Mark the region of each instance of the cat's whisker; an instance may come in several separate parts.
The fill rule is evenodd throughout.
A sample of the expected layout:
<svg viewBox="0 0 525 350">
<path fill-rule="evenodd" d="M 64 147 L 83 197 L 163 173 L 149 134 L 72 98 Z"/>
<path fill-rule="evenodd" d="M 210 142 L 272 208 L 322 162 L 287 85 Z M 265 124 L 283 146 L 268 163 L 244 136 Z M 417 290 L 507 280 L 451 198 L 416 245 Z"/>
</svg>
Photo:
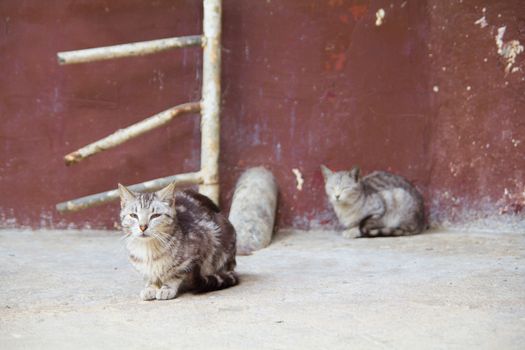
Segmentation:
<svg viewBox="0 0 525 350">
<path fill-rule="evenodd" d="M 130 238 L 131 233 L 127 233 L 125 234 L 118 239 L 121 241 L 122 241 L 128 238 L 129 236 Z"/>
<path fill-rule="evenodd" d="M 150 236 L 159 242 L 164 249 L 166 247 L 166 243 L 164 239 L 160 236 L 159 235 L 154 233 L 150 233 Z"/>
<path fill-rule="evenodd" d="M 160 234 L 155 232 L 150 232 L 150 234 L 153 238 L 158 240 L 164 248 L 169 248 L 169 243 L 167 239 Z"/>
</svg>

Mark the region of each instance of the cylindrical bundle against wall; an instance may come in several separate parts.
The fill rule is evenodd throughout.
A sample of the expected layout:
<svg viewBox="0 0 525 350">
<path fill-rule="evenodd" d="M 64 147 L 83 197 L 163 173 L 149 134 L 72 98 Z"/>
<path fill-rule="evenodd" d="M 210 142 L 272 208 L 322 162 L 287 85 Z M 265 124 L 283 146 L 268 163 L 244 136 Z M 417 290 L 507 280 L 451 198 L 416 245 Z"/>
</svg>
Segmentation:
<svg viewBox="0 0 525 350">
<path fill-rule="evenodd" d="M 275 221 L 275 216 L 277 203 L 278 189 L 275 179 L 272 173 L 263 167 L 256 167 L 248 170 L 241 176 L 237 183 L 235 191 L 233 196 L 229 219 L 235 228 L 237 233 L 237 249 L 239 254 L 247 254 L 251 252 L 265 247 L 269 245 L 272 237 Z"/>
</svg>

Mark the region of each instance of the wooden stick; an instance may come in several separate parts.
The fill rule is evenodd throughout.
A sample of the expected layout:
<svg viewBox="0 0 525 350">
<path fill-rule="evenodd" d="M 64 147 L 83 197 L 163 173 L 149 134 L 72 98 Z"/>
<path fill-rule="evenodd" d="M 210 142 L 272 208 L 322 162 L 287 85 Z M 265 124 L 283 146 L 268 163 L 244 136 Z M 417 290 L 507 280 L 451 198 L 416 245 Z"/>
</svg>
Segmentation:
<svg viewBox="0 0 525 350">
<path fill-rule="evenodd" d="M 201 108 L 200 106 L 200 102 L 193 102 L 189 103 L 183 104 L 171 108 L 130 126 L 126 128 L 117 130 L 116 132 L 100 140 L 90 144 L 80 149 L 65 156 L 64 158 L 66 165 L 76 164 L 86 158 L 100 152 L 107 150 L 145 133 L 168 123 L 175 117 L 182 114 L 189 113 L 199 112 Z"/>
<path fill-rule="evenodd" d="M 122 57 L 139 56 L 165 51 L 170 49 L 202 45 L 203 41 L 201 36 L 197 35 L 193 36 L 189 36 L 168 38 L 155 40 L 118 45 L 94 48 L 57 53 L 58 61 L 61 65 L 82 63 L 113 59 Z"/>
<path fill-rule="evenodd" d="M 185 173 L 148 181 L 130 186 L 127 187 L 132 191 L 141 192 L 149 192 L 157 190 L 173 182 L 177 185 L 198 184 L 202 182 L 202 177 L 200 172 L 194 172 L 192 173 Z M 72 212 L 103 204 L 107 202 L 112 201 L 119 198 L 118 190 L 114 190 L 108 191 L 83 197 L 65 202 L 60 203 L 56 205 L 56 209 L 61 213 Z"/>
</svg>

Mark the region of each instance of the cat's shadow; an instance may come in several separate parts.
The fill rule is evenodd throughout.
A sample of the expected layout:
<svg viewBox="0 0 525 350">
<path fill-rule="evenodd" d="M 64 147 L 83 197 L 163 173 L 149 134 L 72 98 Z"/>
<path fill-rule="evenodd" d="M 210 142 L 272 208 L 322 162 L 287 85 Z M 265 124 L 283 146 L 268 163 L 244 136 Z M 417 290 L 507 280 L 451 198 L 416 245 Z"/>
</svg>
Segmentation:
<svg viewBox="0 0 525 350">
<path fill-rule="evenodd" d="M 177 298 L 187 294 L 192 295 L 211 295 L 216 293 L 220 293 L 222 291 L 232 289 L 242 288 L 248 285 L 255 285 L 261 283 L 261 281 L 265 279 L 264 274 L 260 274 L 246 273 L 238 273 L 239 280 L 239 284 L 225 289 L 221 289 L 212 291 L 202 292 L 197 291 L 190 285 L 181 285 L 177 294 Z"/>
<path fill-rule="evenodd" d="M 242 272 L 244 273 L 239 273 L 238 276 L 240 281 L 239 285 L 255 283 L 258 283 L 265 279 L 263 274 L 246 273 Z"/>
<path fill-rule="evenodd" d="M 367 236 L 360 236 L 352 239 L 364 240 L 369 239 L 375 239 L 373 240 L 380 239 L 408 239 L 421 236 L 425 236 L 430 235 L 442 233 L 442 231 L 438 229 L 432 228 L 428 229 L 425 229 L 420 233 L 412 235 L 398 235 L 400 236 L 393 235 L 389 235 Z"/>
</svg>

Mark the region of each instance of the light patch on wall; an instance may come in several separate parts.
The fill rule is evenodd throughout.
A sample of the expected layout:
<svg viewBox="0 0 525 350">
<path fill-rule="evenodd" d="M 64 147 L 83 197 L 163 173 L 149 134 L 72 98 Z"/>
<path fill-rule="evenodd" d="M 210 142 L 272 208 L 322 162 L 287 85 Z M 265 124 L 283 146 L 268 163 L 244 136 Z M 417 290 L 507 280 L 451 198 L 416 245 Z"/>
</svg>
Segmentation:
<svg viewBox="0 0 525 350">
<path fill-rule="evenodd" d="M 377 26 L 381 26 L 383 23 L 384 18 L 386 14 L 385 10 L 382 8 L 380 8 L 376 13 L 376 20 L 375 25 Z"/>
<path fill-rule="evenodd" d="M 513 215 L 521 214 L 525 208 L 525 186 L 522 193 L 511 193 L 506 187 L 504 190 L 502 201 L 504 205 L 500 207 L 499 213 L 500 215 L 505 214 L 515 214 Z"/>
<path fill-rule="evenodd" d="M 295 168 L 293 168 L 292 171 L 296 178 L 296 186 L 297 190 L 301 191 L 304 183 L 304 179 L 299 169 Z"/>
<path fill-rule="evenodd" d="M 457 177 L 460 171 L 460 170 L 459 166 L 451 162 L 449 164 L 449 169 L 451 174 L 455 177 Z"/>
<path fill-rule="evenodd" d="M 275 150 L 275 159 L 279 162 L 281 161 L 282 153 L 282 148 L 280 143 L 277 143 Z"/>
<path fill-rule="evenodd" d="M 524 211 L 523 211 L 525 203 L 520 196 L 513 196 L 508 188 L 502 199 L 495 201 L 487 197 L 479 200 L 474 203 L 468 198 L 453 194 L 447 191 L 443 192 L 439 191 L 435 191 L 430 197 L 429 206 L 429 216 L 433 228 L 446 228 L 450 230 L 489 232 L 509 232 L 522 233 L 525 228 Z M 445 214 L 440 209 L 443 202 L 452 202 L 454 205 L 450 207 L 449 213 Z"/>
<path fill-rule="evenodd" d="M 153 74 L 152 82 L 157 83 L 158 83 L 158 86 L 159 90 L 163 90 L 164 88 L 164 78 L 165 76 L 163 72 L 159 70 L 155 70 L 154 69 Z"/>
</svg>

